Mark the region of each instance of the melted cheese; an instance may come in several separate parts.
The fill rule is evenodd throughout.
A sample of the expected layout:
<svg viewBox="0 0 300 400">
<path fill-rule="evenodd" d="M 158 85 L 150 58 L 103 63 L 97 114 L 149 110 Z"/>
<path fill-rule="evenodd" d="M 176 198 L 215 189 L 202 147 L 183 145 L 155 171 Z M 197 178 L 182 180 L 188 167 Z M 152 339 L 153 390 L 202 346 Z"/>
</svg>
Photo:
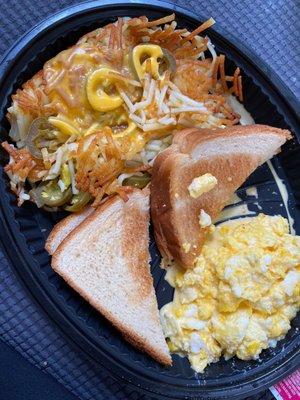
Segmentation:
<svg viewBox="0 0 300 400">
<path fill-rule="evenodd" d="M 100 47 L 80 43 L 60 53 L 45 64 L 44 69 L 44 75 L 46 83 L 46 91 L 53 107 L 57 110 L 57 114 L 52 118 L 54 126 L 64 134 L 72 134 L 76 132 L 81 135 L 88 134 L 105 126 L 111 126 L 126 125 L 130 126 L 130 122 L 127 110 L 122 105 L 116 109 L 103 113 L 92 108 L 87 96 L 87 79 L 94 71 L 100 68 L 114 71 L 115 66 L 110 65 L 106 57 L 102 52 Z M 143 133 L 142 130 L 136 128 L 123 135 L 117 132 L 116 137 L 128 159 L 134 154 L 142 150 L 151 136 Z M 130 77 L 128 65 L 128 57 L 124 57 L 122 65 L 119 72 L 125 73 Z M 127 88 L 134 97 L 139 93 L 139 87 L 131 87 Z M 107 90 L 112 90 L 109 86 Z M 109 83 L 104 82 L 105 86 Z M 131 78 L 135 78 L 132 74 Z"/>
</svg>

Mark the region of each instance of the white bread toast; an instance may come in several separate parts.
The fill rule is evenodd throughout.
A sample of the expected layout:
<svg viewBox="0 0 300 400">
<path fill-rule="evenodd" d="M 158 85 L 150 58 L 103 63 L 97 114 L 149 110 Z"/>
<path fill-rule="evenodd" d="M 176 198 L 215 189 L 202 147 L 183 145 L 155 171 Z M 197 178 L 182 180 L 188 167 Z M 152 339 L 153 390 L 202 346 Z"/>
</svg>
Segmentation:
<svg viewBox="0 0 300 400">
<path fill-rule="evenodd" d="M 89 206 L 80 211 L 81 212 L 71 214 L 56 224 L 50 233 L 47 239 L 45 244 L 45 248 L 51 256 L 55 251 L 61 242 L 67 237 L 70 232 L 74 229 L 83 221 L 95 210 Z"/>
<path fill-rule="evenodd" d="M 129 342 L 139 349 L 146 352 L 162 364 L 171 365 L 172 362 L 160 323 L 157 303 L 149 263 L 149 189 L 134 191 L 128 195 L 129 199 L 125 202 L 117 196 L 113 197 L 102 204 L 64 239 L 53 255 L 51 264 L 54 270 L 63 277 L 65 281 L 102 314 L 117 328 Z"/>
<path fill-rule="evenodd" d="M 199 254 L 208 228 L 201 228 L 199 221 L 199 215 L 202 209 L 213 219 L 219 214 L 234 193 L 244 182 L 255 169 L 273 156 L 291 135 L 289 131 L 262 125 L 250 125 L 248 126 L 236 126 L 223 129 L 187 129 L 176 134 L 170 147 L 156 157 L 153 167 L 151 186 L 151 214 L 153 222 L 156 241 L 163 256 L 168 260 L 174 260 L 186 268 L 192 267 L 195 259 Z M 192 198 L 189 193 L 188 188 L 193 179 L 209 172 L 218 179 L 218 184 L 211 190 L 197 198 Z"/>
</svg>

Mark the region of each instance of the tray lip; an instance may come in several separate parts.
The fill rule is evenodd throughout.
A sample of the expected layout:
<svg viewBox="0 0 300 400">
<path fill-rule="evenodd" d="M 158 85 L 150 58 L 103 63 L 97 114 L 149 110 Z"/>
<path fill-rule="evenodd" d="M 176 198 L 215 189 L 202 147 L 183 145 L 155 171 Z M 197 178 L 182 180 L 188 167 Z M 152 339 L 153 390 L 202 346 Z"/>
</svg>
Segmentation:
<svg viewBox="0 0 300 400">
<path fill-rule="evenodd" d="M 201 16 L 173 4 L 155 0 L 151 2 L 151 6 L 137 1 L 129 1 L 119 0 L 114 2 L 96 0 L 69 7 L 57 13 L 42 21 L 19 39 L 4 55 L 0 68 L 1 77 L 3 81 L 6 71 L 13 65 L 15 56 L 29 45 L 34 40 L 39 40 L 39 35 L 48 28 L 52 28 L 56 24 L 61 24 L 64 19 L 73 18 L 85 12 L 90 12 L 95 9 L 124 6 L 133 8 L 140 5 L 141 9 L 148 7 L 152 9 L 162 9 L 177 12 L 192 19 L 204 20 Z M 11 264 L 25 286 L 50 319 L 59 325 L 67 339 L 78 346 L 86 353 L 84 332 L 78 332 L 84 337 L 72 339 L 68 333 L 69 329 L 80 331 L 80 326 L 72 323 L 54 300 L 49 299 L 47 294 L 37 284 L 38 279 L 30 272 L 11 261 L 17 255 L 21 264 L 25 263 L 20 254 L 13 254 L 4 232 L 1 228 L 0 237 Z M 256 56 L 248 48 L 245 52 L 245 46 L 238 41 L 226 40 L 230 35 L 225 30 L 215 29 L 218 35 L 222 37 L 223 41 L 227 42 L 241 54 L 247 63 L 258 70 L 259 74 L 277 93 L 282 103 L 281 105 L 287 107 L 289 115 L 293 120 L 292 125 L 298 125 L 299 121 L 294 103 L 298 106 L 298 100 L 279 78 L 279 85 L 283 85 L 286 92 L 294 97 L 292 103 L 290 97 L 287 99 L 282 96 L 283 90 L 278 91 L 275 84 L 261 70 L 261 66 L 267 66 L 261 59 L 256 60 Z M 161 396 L 160 392 L 156 392 L 153 387 L 153 381 L 149 381 L 145 375 L 141 378 L 139 373 L 130 372 L 122 366 L 116 365 L 108 365 L 107 362 L 115 362 L 109 353 L 105 352 L 106 363 L 100 362 L 110 373 L 117 374 L 119 378 L 123 378 L 137 390 L 166 399 L 167 398 L 184 398 L 188 393 L 170 393 Z M 247 391 L 244 391 L 242 396 L 253 394 L 263 389 L 284 376 L 290 373 L 299 365 L 300 359 L 299 355 L 293 354 L 289 361 L 288 367 L 281 365 L 263 377 L 264 383 L 246 382 L 243 387 L 249 386 Z M 13 243 L 17 240 L 10 233 L 11 228 L 6 220 L 1 204 L 1 222 Z M 222 389 L 214 393 L 215 398 L 224 398 L 229 392 Z M 241 397 L 238 386 L 235 390 L 231 389 L 232 398 Z M 209 395 L 210 388 L 201 388 L 200 394 Z M 30 292 L 30 283 L 34 282 L 35 293 Z M 189 391 L 189 395 L 195 397 L 195 387 L 191 387 L 192 391 Z M 5 182 L 1 179 L 1 190 Z M 93 357 L 92 349 L 87 353 Z M 124 368 L 129 377 L 124 376 Z M 142 387 L 138 386 L 143 379 Z M 51 311 L 49 311 L 49 301 L 51 305 Z M 25 271 L 26 278 L 21 272 Z M 91 348 L 96 344 L 90 343 Z M 97 348 L 98 352 L 104 350 Z"/>
<path fill-rule="evenodd" d="M 181 13 L 193 19 L 205 20 L 204 16 L 200 14 L 191 12 L 188 8 L 174 4 L 165 0 L 151 0 L 151 5 L 147 5 L 146 0 L 86 0 L 81 3 L 65 7 L 58 11 L 43 19 L 22 35 L 8 48 L 0 58 L 0 87 L 3 80 L 3 76 L 8 64 L 14 60 L 16 54 L 24 48 L 23 42 L 26 41 L 26 45 L 46 29 L 51 27 L 56 23 L 60 23 L 64 18 L 74 17 L 78 14 L 95 9 L 125 5 L 132 7 L 137 6 L 155 8 L 164 8 L 170 11 Z M 300 97 L 298 98 L 284 82 L 276 72 L 259 56 L 236 36 L 228 32 L 225 28 L 221 27 L 217 24 L 211 29 L 223 37 L 221 38 L 237 49 L 252 66 L 256 68 L 266 81 L 276 89 L 281 98 L 282 102 L 286 104 L 290 110 L 300 125 L 300 114 L 298 110 L 300 109 Z M 268 74 L 270 68 L 272 71 L 272 80 Z"/>
</svg>

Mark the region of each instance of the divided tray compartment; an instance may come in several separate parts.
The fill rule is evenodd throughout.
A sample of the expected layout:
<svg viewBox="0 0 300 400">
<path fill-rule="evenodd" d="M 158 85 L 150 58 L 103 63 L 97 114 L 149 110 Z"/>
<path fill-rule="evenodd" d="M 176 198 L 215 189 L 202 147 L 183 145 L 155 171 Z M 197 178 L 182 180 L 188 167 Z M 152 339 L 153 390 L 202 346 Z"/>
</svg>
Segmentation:
<svg viewBox="0 0 300 400">
<path fill-rule="evenodd" d="M 20 278 L 43 309 L 73 343 L 119 379 L 123 379 L 142 392 L 150 394 L 152 398 L 170 399 L 241 398 L 261 390 L 296 369 L 300 362 L 298 329 L 300 320 L 299 314 L 292 322 L 292 327 L 285 339 L 279 342 L 276 348 L 264 351 L 258 360 L 246 362 L 235 358 L 210 365 L 203 374 L 197 375 L 190 367 L 187 359 L 174 355 L 172 368 L 165 368 L 129 345 L 109 323 L 63 281 L 50 267 L 50 257 L 44 249 L 45 241 L 54 224 L 63 217 L 64 213 L 48 213 L 31 204 L 24 204 L 21 208 L 17 208 L 15 196 L 10 192 L 8 180 L 3 170 L 7 157 L 1 149 L 0 203 L 1 221 L 0 238 L 12 265 Z M 110 5 L 108 1 L 94 1 L 74 6 L 51 17 L 26 34 L 5 56 L 0 69 L 0 112 L 1 140 L 6 139 L 9 126 L 4 114 L 10 103 L 10 96 L 24 82 L 41 69 L 45 61 L 75 42 L 85 33 L 113 21 L 119 16 L 137 16 L 145 14 L 153 20 L 175 11 L 179 26 L 193 30 L 205 18 L 197 17 L 191 12 L 167 3 L 152 1 L 150 5 L 120 1 Z M 236 64 L 241 67 L 244 79 L 245 106 L 257 122 L 292 130 L 296 138 L 284 146 L 283 152 L 272 160 L 272 164 L 280 178 L 284 180 L 288 193 L 288 209 L 293 219 L 295 232 L 300 234 L 300 147 L 298 141 L 300 137 L 300 125 L 294 108 L 284 99 L 291 95 L 286 87 L 276 88 L 262 71 L 263 66 L 260 61 L 239 43 L 229 43 L 225 38 L 226 33 L 209 29 L 207 33 L 218 51 L 226 55 L 227 71 L 232 72 Z M 251 212 L 287 215 L 282 197 L 268 166 L 264 163 L 237 192 L 242 204 L 246 204 Z M 159 307 L 172 299 L 173 291 L 164 279 L 164 272 L 159 268 L 160 256 L 154 241 L 151 227 L 150 249 L 152 260 L 151 266 Z M 246 188 L 255 184 L 258 189 L 258 199 L 247 195 Z"/>
</svg>

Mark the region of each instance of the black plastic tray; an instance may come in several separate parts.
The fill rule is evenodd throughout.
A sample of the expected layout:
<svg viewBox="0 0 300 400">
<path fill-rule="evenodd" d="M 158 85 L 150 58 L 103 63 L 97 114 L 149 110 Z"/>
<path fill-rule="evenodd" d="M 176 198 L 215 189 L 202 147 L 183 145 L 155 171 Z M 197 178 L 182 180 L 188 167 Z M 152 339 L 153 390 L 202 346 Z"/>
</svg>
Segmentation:
<svg viewBox="0 0 300 400">
<path fill-rule="evenodd" d="M 174 364 L 173 368 L 164 368 L 126 343 L 118 332 L 71 289 L 50 268 L 49 257 L 44 249 L 44 242 L 53 225 L 62 215 L 46 213 L 29 204 L 18 209 L 14 197 L 9 191 L 7 179 L 1 166 L 0 191 L 1 222 L 0 237 L 13 266 L 21 279 L 41 306 L 60 327 L 68 338 L 115 376 L 125 380 L 136 388 L 157 398 L 181 399 L 222 398 L 241 398 L 261 390 L 296 369 L 300 362 L 299 347 L 300 341 L 295 328 L 299 325 L 299 315 L 292 323 L 292 328 L 284 340 L 280 342 L 275 349 L 264 351 L 259 361 L 244 362 L 236 359 L 227 362 L 223 360 L 208 367 L 204 374 L 196 376 L 185 359 L 173 356 Z M 2 138 L 6 137 L 8 123 L 5 119 L 5 111 L 9 103 L 9 97 L 19 86 L 41 68 L 43 63 L 63 49 L 72 44 L 83 34 L 99 26 L 111 22 L 118 16 L 136 16 L 144 14 L 151 18 L 158 18 L 174 10 L 180 25 L 193 30 L 202 19 L 191 12 L 167 3 L 153 1 L 148 5 L 138 3 L 94 1 L 72 7 L 49 18 L 20 39 L 6 55 L 0 68 L 0 117 Z M 230 44 L 225 38 L 227 33 L 209 29 L 208 33 L 218 50 L 226 55 L 229 70 L 236 64 L 243 68 L 246 107 L 252 114 L 257 122 L 289 128 L 300 138 L 300 124 L 296 112 L 300 107 L 296 99 L 277 77 L 272 76 L 272 82 L 266 75 L 267 70 L 262 62 L 254 57 L 241 43 Z M 273 163 L 278 175 L 285 180 L 289 194 L 289 210 L 295 220 L 295 230 L 300 234 L 300 146 L 294 142 L 285 146 L 283 152 Z M 252 211 L 259 212 L 254 200 L 247 197 L 245 187 L 254 183 L 258 184 L 260 204 L 264 213 L 286 215 L 280 196 L 271 196 L 276 185 L 267 166 L 262 166 L 239 191 L 239 195 Z M 150 246 L 152 258 L 152 268 L 159 307 L 172 299 L 172 290 L 163 279 L 163 273 L 159 268 L 159 256 L 153 239 Z M 6 156 L 2 153 L 2 166 Z"/>
</svg>

